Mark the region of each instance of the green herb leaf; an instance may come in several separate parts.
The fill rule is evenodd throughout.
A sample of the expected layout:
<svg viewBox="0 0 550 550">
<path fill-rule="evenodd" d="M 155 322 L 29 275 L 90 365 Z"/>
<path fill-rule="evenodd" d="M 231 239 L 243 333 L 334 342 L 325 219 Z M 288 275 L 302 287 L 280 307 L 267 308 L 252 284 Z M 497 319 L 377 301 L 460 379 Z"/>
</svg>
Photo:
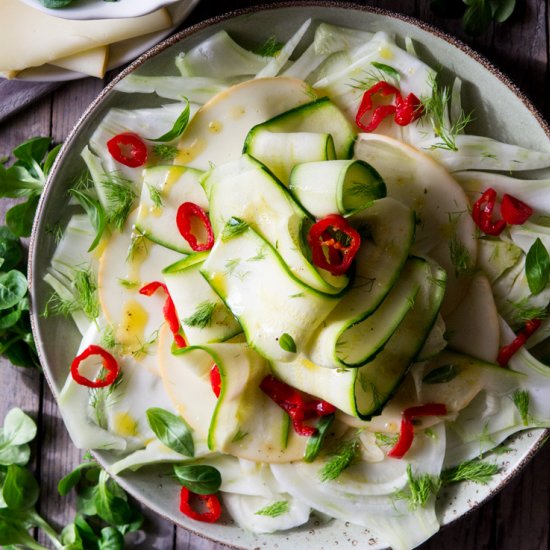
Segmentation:
<svg viewBox="0 0 550 550">
<path fill-rule="evenodd" d="M 319 473 L 320 480 L 324 482 L 329 480 L 333 480 L 339 477 L 343 471 L 353 464 L 357 459 L 359 455 L 359 441 L 354 439 L 341 443 L 334 456 L 329 461 L 324 464 Z"/>
<path fill-rule="evenodd" d="M 291 353 L 296 353 L 296 344 L 292 336 L 287 333 L 284 333 L 280 336 L 279 341 L 279 346 L 284 350 Z"/>
<path fill-rule="evenodd" d="M 162 144 L 153 146 L 153 153 L 161 159 L 168 161 L 173 160 L 177 156 L 178 152 L 178 148 L 174 146 Z"/>
<path fill-rule="evenodd" d="M 470 481 L 481 484 L 487 484 L 500 470 L 499 466 L 477 459 L 464 462 L 452 468 L 444 470 L 441 475 L 441 482 L 446 485 L 449 484 L 464 481 Z"/>
<path fill-rule="evenodd" d="M 453 379 L 460 373 L 460 369 L 454 364 L 447 364 L 432 370 L 423 377 L 423 382 L 429 384 L 437 384 L 450 382 Z"/>
<path fill-rule="evenodd" d="M 122 550 L 124 547 L 124 537 L 122 533 L 117 529 L 113 527 L 106 527 L 101 530 L 101 537 L 98 542 L 98 550 Z"/>
<path fill-rule="evenodd" d="M 427 474 L 417 477 L 413 476 L 410 463 L 407 467 L 407 476 L 408 486 L 407 490 L 395 492 L 394 496 L 396 499 L 400 499 L 408 501 L 409 510 L 413 511 L 419 507 L 424 507 L 432 494 L 435 494 L 438 490 L 440 486 L 440 482 Z"/>
<path fill-rule="evenodd" d="M 492 14 L 492 18 L 499 23 L 503 22 L 510 18 L 514 11 L 516 6 L 516 0 L 491 0 Z"/>
<path fill-rule="evenodd" d="M 31 441 L 35 438 L 37 431 L 36 425 L 33 419 L 22 411 L 20 408 L 12 408 L 5 417 L 2 435 L 2 442 L 0 446 L 7 444 L 12 445 L 20 445 L 25 444 Z"/>
<path fill-rule="evenodd" d="M 372 65 L 377 69 L 389 75 L 389 76 L 397 81 L 400 81 L 401 76 L 399 72 L 394 68 L 386 64 L 381 63 L 377 62 L 371 62 Z"/>
<path fill-rule="evenodd" d="M 271 517 L 277 517 L 284 514 L 289 512 L 290 506 L 288 501 L 277 501 L 255 512 L 255 515 L 261 515 Z"/>
<path fill-rule="evenodd" d="M 215 311 L 218 306 L 217 302 L 205 301 L 198 304 L 197 308 L 194 313 L 190 316 L 182 320 L 182 323 L 190 327 L 195 327 L 203 329 L 211 324 L 212 318 Z"/>
<path fill-rule="evenodd" d="M 21 261 L 23 256 L 22 249 L 19 239 L 7 226 L 0 226 L 0 268 L 4 271 L 8 271 L 17 267 Z"/>
<path fill-rule="evenodd" d="M 19 237 L 29 237 L 32 230 L 32 226 L 36 212 L 37 206 L 40 198 L 39 194 L 33 194 L 25 202 L 15 205 L 6 212 L 5 220 L 7 225 L 13 233 Z"/>
<path fill-rule="evenodd" d="M 122 525 L 130 523 L 134 517 L 134 512 L 128 503 L 124 492 L 114 480 L 110 479 L 106 472 L 103 469 L 100 473 L 97 487 L 95 493 L 95 503 L 97 511 L 97 515 L 105 521 L 113 525 Z"/>
<path fill-rule="evenodd" d="M 5 273 L 0 273 L 0 310 L 4 310 L 12 307 L 18 304 L 27 293 L 27 279 L 22 273 L 16 270 L 12 270 Z"/>
<path fill-rule="evenodd" d="M 163 198 L 161 190 L 157 187 L 156 186 L 151 184 L 147 184 L 147 187 L 149 192 L 149 196 L 151 200 L 156 208 L 161 208 L 163 205 Z"/>
<path fill-rule="evenodd" d="M 531 419 L 529 412 L 530 398 L 530 393 L 526 390 L 521 390 L 517 389 L 513 395 L 513 400 L 515 405 L 518 410 L 524 426 L 529 426 Z"/>
<path fill-rule="evenodd" d="M 61 496 L 66 496 L 80 481 L 82 477 L 83 471 L 90 468 L 95 468 L 99 470 L 99 465 L 95 462 L 84 462 L 78 466 L 60 480 L 57 487 L 58 491 Z"/>
<path fill-rule="evenodd" d="M 194 444 L 192 435 L 189 427 L 183 419 L 161 408 L 149 408 L 146 412 L 148 421 L 151 428 L 159 440 L 171 449 L 186 456 L 194 457 Z"/>
<path fill-rule="evenodd" d="M 243 233 L 249 227 L 247 223 L 235 217 L 231 217 L 227 222 L 223 230 L 222 235 L 222 240 L 226 240 L 236 236 Z"/>
<path fill-rule="evenodd" d="M 78 189 L 72 189 L 70 192 L 73 197 L 77 200 L 88 216 L 90 222 L 96 233 L 96 235 L 88 250 L 89 253 L 97 247 L 106 228 L 106 216 L 105 211 L 99 200 L 92 197 L 85 192 Z"/>
<path fill-rule="evenodd" d="M 51 143 L 51 139 L 48 137 L 34 137 L 13 148 L 13 155 L 21 161 L 28 167 L 34 167 L 42 162 L 47 153 Z M 41 168 L 35 175 L 42 175 L 42 171 Z"/>
<path fill-rule="evenodd" d="M 222 480 L 220 472 L 214 467 L 207 465 L 190 465 L 185 464 L 181 465 L 174 465 L 174 473 L 179 483 L 187 488 L 194 493 L 204 495 L 216 493 L 220 488 Z"/>
<path fill-rule="evenodd" d="M 525 265 L 525 271 L 528 284 L 530 290 L 534 295 L 538 294 L 544 290 L 548 284 L 550 275 L 550 256 L 540 238 L 538 238 L 530 248 L 526 256 Z"/>
<path fill-rule="evenodd" d="M 304 461 L 309 463 L 314 461 L 317 456 L 326 437 L 329 428 L 334 420 L 335 416 L 334 414 L 330 414 L 321 417 L 316 427 L 317 431 L 314 435 L 310 436 L 307 442 L 304 457 Z"/>
<path fill-rule="evenodd" d="M 180 136 L 185 130 L 188 124 L 190 115 L 190 106 L 189 101 L 186 100 L 186 104 L 184 109 L 175 122 L 172 128 L 167 132 L 158 138 L 154 139 L 150 138 L 146 138 L 150 141 L 159 142 L 169 142 L 174 140 Z"/>
<path fill-rule="evenodd" d="M 7 473 L 2 490 L 2 496 L 8 508 L 17 511 L 21 511 L 29 509 L 37 502 L 39 494 L 39 487 L 37 482 L 31 472 L 19 465 L 11 464 L 7 469 Z"/>
<path fill-rule="evenodd" d="M 137 196 L 133 188 L 132 182 L 116 173 L 110 173 L 102 183 L 107 201 L 108 205 L 106 209 L 107 223 L 118 230 L 122 229 L 130 212 L 133 208 Z"/>
<path fill-rule="evenodd" d="M 473 36 L 479 35 L 486 30 L 492 19 L 492 10 L 489 0 L 464 0 L 468 7 L 463 17 L 463 24 L 465 32 Z"/>
<path fill-rule="evenodd" d="M 258 55 L 266 57 L 274 57 L 277 55 L 284 45 L 284 43 L 278 41 L 275 36 L 270 36 L 266 41 L 266 42 L 255 51 Z"/>
</svg>

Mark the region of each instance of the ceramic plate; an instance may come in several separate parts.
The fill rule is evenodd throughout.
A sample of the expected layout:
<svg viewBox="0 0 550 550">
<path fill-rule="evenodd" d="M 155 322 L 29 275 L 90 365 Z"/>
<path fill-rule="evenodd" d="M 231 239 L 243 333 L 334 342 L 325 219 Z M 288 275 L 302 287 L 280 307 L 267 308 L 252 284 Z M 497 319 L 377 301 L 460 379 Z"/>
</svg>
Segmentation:
<svg viewBox="0 0 550 550">
<path fill-rule="evenodd" d="M 284 41 L 308 18 L 356 28 L 384 30 L 402 37 L 409 36 L 415 41 L 420 56 L 434 67 L 443 66 L 463 80 L 464 106 L 466 113 L 475 108 L 476 117 L 468 131 L 539 150 L 550 150 L 550 131 L 534 108 L 510 81 L 469 48 L 434 29 L 411 19 L 364 7 L 327 3 L 302 5 L 297 4 L 258 11 L 250 10 L 239 12 L 199 24 L 186 30 L 154 48 L 135 62 L 120 75 L 119 79 L 133 71 L 149 74 L 170 74 L 175 53 L 189 49 L 214 32 L 225 28 L 239 43 L 250 47 L 261 44 L 273 34 Z M 112 89 L 117 80 L 107 87 L 86 112 L 65 143 L 44 192 L 33 232 L 30 267 L 34 332 L 44 370 L 53 392 L 57 396 L 67 374 L 68 366 L 75 355 L 80 338 L 72 322 L 57 318 L 44 319 L 39 313 L 43 311 L 49 292 L 42 280 L 42 275 L 49 263 L 56 243 L 45 228 L 58 221 L 59 212 L 67 207 L 67 185 L 83 168 L 79 153 L 98 123 L 109 108 L 119 106 L 130 108 L 143 105 L 144 98 L 117 93 Z M 237 527 L 229 520 L 216 524 L 198 524 L 182 516 L 178 510 L 178 486 L 164 473 L 145 470 L 127 474 L 119 478 L 120 483 L 134 496 L 155 511 L 187 529 L 217 541 L 238 547 L 291 549 L 313 547 L 318 550 L 338 548 L 342 550 L 359 547 L 382 548 L 383 544 L 372 537 L 364 528 L 336 521 L 322 524 L 313 519 L 303 527 L 279 534 L 256 536 Z M 502 459 L 502 472 L 486 486 L 465 484 L 457 485 L 441 493 L 438 502 L 438 513 L 442 523 L 447 524 L 458 518 L 488 498 L 504 485 L 520 469 L 539 446 L 544 436 L 543 430 L 534 430 L 515 437 L 509 444 L 513 450 Z M 106 466 L 113 462 L 113 456 L 106 451 L 97 455 Z M 148 98 L 148 106 L 155 100 Z"/>
<path fill-rule="evenodd" d="M 161 7 L 171 4 L 181 0 L 120 0 L 116 1 L 100 0 L 78 0 L 63 8 L 51 9 L 47 8 L 40 0 L 21 0 L 26 4 L 47 14 L 56 17 L 79 20 L 138 17 L 149 13 Z"/>
<path fill-rule="evenodd" d="M 198 3 L 200 0 L 179 0 L 167 7 L 172 19 L 173 24 L 170 28 L 157 32 L 118 42 L 110 46 L 108 70 L 114 69 L 134 59 L 172 33 L 184 20 Z M 73 80 L 89 76 L 81 73 L 46 64 L 42 66 L 26 69 L 17 74 L 16 80 L 37 81 L 41 82 Z M 104 2 L 109 5 L 113 2 Z"/>
</svg>

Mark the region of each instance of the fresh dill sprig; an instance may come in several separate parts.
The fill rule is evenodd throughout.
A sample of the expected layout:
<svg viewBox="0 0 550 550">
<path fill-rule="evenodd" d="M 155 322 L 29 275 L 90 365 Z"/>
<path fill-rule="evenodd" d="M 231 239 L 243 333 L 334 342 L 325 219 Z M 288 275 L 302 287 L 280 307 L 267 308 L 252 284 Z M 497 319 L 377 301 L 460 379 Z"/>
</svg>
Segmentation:
<svg viewBox="0 0 550 550">
<path fill-rule="evenodd" d="M 466 114 L 462 110 L 455 121 L 448 121 L 448 115 L 449 105 L 451 98 L 451 88 L 439 85 L 436 74 L 431 79 L 432 92 L 431 96 L 422 100 L 424 111 L 424 115 L 430 122 L 437 137 L 441 138 L 441 142 L 432 145 L 432 149 L 445 149 L 453 151 L 457 151 L 456 138 L 466 127 L 472 121 L 472 113 Z"/>
<path fill-rule="evenodd" d="M 177 156 L 178 152 L 178 148 L 175 146 L 164 144 L 158 144 L 153 146 L 153 153 L 161 159 L 168 161 L 173 160 Z"/>
<path fill-rule="evenodd" d="M 393 447 L 397 443 L 398 439 L 398 434 L 389 434 L 381 432 L 376 432 L 375 435 L 377 445 L 388 446 Z"/>
<path fill-rule="evenodd" d="M 150 198 L 156 208 L 162 208 L 163 206 L 163 202 L 162 191 L 157 187 L 151 184 L 147 184 L 147 186 L 149 193 Z"/>
<path fill-rule="evenodd" d="M 64 298 L 55 293 L 51 297 L 47 302 L 44 314 L 46 317 L 52 315 L 58 315 L 67 316 L 76 311 L 83 311 L 86 316 L 92 320 L 98 317 L 100 311 L 100 307 L 97 292 L 97 285 L 94 275 L 89 267 L 75 270 L 72 283 L 72 298 Z"/>
<path fill-rule="evenodd" d="M 399 72 L 392 66 L 385 64 L 376 62 L 372 62 L 373 69 L 365 70 L 360 79 L 352 79 L 353 84 L 350 86 L 359 90 L 365 90 L 369 89 L 377 83 L 381 81 L 389 82 L 388 83 L 394 85 L 399 83 L 401 76 Z"/>
<path fill-rule="evenodd" d="M 517 302 L 507 301 L 514 309 L 513 318 L 509 321 L 514 325 L 521 325 L 533 319 L 544 319 L 548 317 L 548 310 L 544 307 L 538 307 L 530 305 L 530 297 L 526 297 Z"/>
<path fill-rule="evenodd" d="M 233 275 L 236 269 L 240 263 L 240 258 L 233 258 L 226 261 L 225 266 L 226 274 L 230 276 Z"/>
<path fill-rule="evenodd" d="M 462 463 L 454 467 L 443 470 L 441 477 L 441 482 L 445 485 L 463 481 L 470 481 L 484 485 L 489 483 L 494 476 L 500 472 L 499 466 L 478 459 L 474 459 Z"/>
<path fill-rule="evenodd" d="M 101 333 L 101 344 L 105 349 L 110 350 L 114 350 L 117 346 L 115 331 L 114 327 L 112 325 L 108 325 Z"/>
<path fill-rule="evenodd" d="M 343 442 L 339 445 L 335 451 L 334 455 L 326 462 L 319 472 L 319 476 L 321 481 L 333 480 L 339 477 L 343 471 L 349 467 L 358 459 L 359 455 L 360 445 L 358 439 L 354 439 Z"/>
<path fill-rule="evenodd" d="M 226 224 L 222 232 L 222 240 L 226 240 L 236 236 L 244 232 L 249 227 L 246 222 L 237 218 L 231 217 Z"/>
<path fill-rule="evenodd" d="M 457 229 L 457 225 L 461 215 L 463 214 L 462 212 L 454 213 L 449 212 L 448 215 L 451 228 L 451 235 L 449 241 L 449 251 L 451 260 L 455 269 L 456 277 L 470 273 L 472 269 L 472 261 L 470 253 L 464 244 L 459 238 Z"/>
<path fill-rule="evenodd" d="M 140 347 L 132 349 L 131 354 L 134 358 L 139 359 L 149 354 L 149 348 L 155 344 L 158 340 L 159 336 L 159 330 L 155 330 L 151 335 L 145 342 L 140 342 Z"/>
<path fill-rule="evenodd" d="M 128 249 L 127 254 L 126 261 L 131 261 L 138 257 L 142 254 L 148 252 L 147 243 L 147 239 L 146 235 L 134 229 L 131 239 L 130 245 Z"/>
<path fill-rule="evenodd" d="M 115 381 L 109 386 L 97 388 L 90 388 L 90 398 L 89 402 L 93 412 L 96 423 L 100 428 L 108 429 L 107 413 L 106 409 L 109 401 L 118 387 L 119 387 L 123 379 L 123 373 L 121 371 Z M 98 375 L 98 379 L 100 379 L 106 375 L 106 370 L 102 368 Z"/>
<path fill-rule="evenodd" d="M 139 281 L 126 279 L 124 278 L 119 278 L 118 280 L 120 285 L 129 290 L 138 288 L 139 284 L 140 284 Z"/>
<path fill-rule="evenodd" d="M 63 236 L 63 228 L 60 222 L 57 222 L 53 224 L 47 224 L 45 228 L 46 233 L 51 234 L 53 237 L 55 242 L 58 243 L 60 242 Z"/>
<path fill-rule="evenodd" d="M 102 182 L 102 186 L 105 190 L 105 194 L 108 205 L 106 209 L 107 215 L 107 222 L 118 230 L 122 229 L 132 209 L 137 196 L 133 189 L 132 182 L 126 178 L 116 173 L 110 173 Z"/>
<path fill-rule="evenodd" d="M 523 426 L 528 426 L 531 420 L 531 417 L 529 413 L 530 397 L 530 393 L 526 390 L 521 390 L 517 389 L 513 395 L 513 401 L 520 415 L 522 422 Z"/>
<path fill-rule="evenodd" d="M 251 262 L 252 261 L 260 261 L 266 258 L 266 252 L 265 245 L 261 245 L 257 250 L 257 252 L 255 256 L 250 257 L 247 261 Z"/>
<path fill-rule="evenodd" d="M 233 437 L 231 441 L 234 443 L 236 443 L 242 440 L 246 437 L 248 436 L 248 432 L 244 432 L 239 429 L 235 435 Z"/>
<path fill-rule="evenodd" d="M 283 42 L 279 42 L 275 36 L 270 36 L 255 52 L 256 54 L 265 57 L 275 57 L 280 51 L 283 48 L 284 44 Z"/>
<path fill-rule="evenodd" d="M 406 490 L 397 491 L 394 495 L 394 498 L 398 500 L 407 500 L 409 511 L 413 511 L 420 507 L 424 507 L 428 501 L 431 495 L 438 492 L 440 485 L 440 481 L 427 474 L 422 475 L 418 477 L 413 476 L 410 463 L 407 467 L 407 476 L 408 486 Z"/>
<path fill-rule="evenodd" d="M 277 501 L 255 512 L 255 515 L 260 515 L 272 517 L 277 517 L 288 512 L 289 510 L 289 505 L 288 501 Z"/>
<path fill-rule="evenodd" d="M 202 329 L 211 324 L 213 315 L 218 306 L 217 302 L 207 301 L 202 301 L 197 307 L 194 313 L 190 316 L 182 320 L 182 323 L 190 327 L 196 327 Z"/>
</svg>

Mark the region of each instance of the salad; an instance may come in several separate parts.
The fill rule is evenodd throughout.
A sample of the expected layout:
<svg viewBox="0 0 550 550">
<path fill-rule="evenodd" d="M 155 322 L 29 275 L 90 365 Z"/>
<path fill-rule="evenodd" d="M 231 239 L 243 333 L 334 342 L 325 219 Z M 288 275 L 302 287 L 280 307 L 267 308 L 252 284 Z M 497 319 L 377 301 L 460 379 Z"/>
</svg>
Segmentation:
<svg viewBox="0 0 550 550">
<path fill-rule="evenodd" d="M 80 154 L 87 169 L 71 189 L 71 214 L 44 278 L 53 290 L 45 314 L 70 314 L 83 337 L 57 400 L 66 425 L 77 447 L 110 450 L 118 457 L 108 470 L 115 475 L 145 467 L 155 472 L 167 467 L 181 484 L 179 508 L 191 521 L 216 522 L 229 515 L 243 529 L 261 534 L 298 528 L 314 516 L 320 521 L 339 520 L 362 526 L 392 549 L 415 548 L 438 530 L 441 515 L 436 496 L 446 486 L 460 481 L 486 483 L 498 472 L 502 442 L 521 429 L 550 426 L 550 371 L 533 349 L 549 336 L 550 210 L 542 169 L 550 166 L 550 154 L 464 133 L 471 117 L 461 109 L 459 79 L 443 84 L 438 74 L 418 57 L 410 39 L 307 20 L 284 45 L 271 40 L 260 53 L 244 49 L 223 30 L 175 57 L 176 76 L 128 75 L 114 87 L 121 94 L 155 95 L 167 100 L 163 107 L 109 110 Z"/>
</svg>

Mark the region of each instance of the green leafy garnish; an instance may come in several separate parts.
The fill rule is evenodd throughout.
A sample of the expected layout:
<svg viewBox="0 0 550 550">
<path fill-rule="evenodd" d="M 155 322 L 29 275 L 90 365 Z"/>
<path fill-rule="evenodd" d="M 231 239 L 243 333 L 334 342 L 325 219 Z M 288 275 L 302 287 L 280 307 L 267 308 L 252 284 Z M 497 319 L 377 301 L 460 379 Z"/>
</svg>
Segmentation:
<svg viewBox="0 0 550 550">
<path fill-rule="evenodd" d="M 123 374 L 121 371 L 120 373 L 113 383 L 106 387 L 94 388 L 90 388 L 89 393 L 90 395 L 89 402 L 94 419 L 98 426 L 104 429 L 108 429 L 107 413 L 107 409 L 110 399 L 111 401 L 123 379 Z M 102 368 L 98 374 L 99 379 L 103 378 L 106 374 L 106 370 Z"/>
<path fill-rule="evenodd" d="M 530 303 L 530 297 L 526 297 L 517 302 L 508 301 L 514 310 L 510 323 L 514 325 L 522 325 L 531 320 L 536 319 L 545 319 L 548 315 L 547 307 L 542 307 L 532 306 Z"/>
<path fill-rule="evenodd" d="M 12 153 L 16 160 L 9 168 L 5 166 L 5 158 L 0 164 L 0 198 L 24 198 L 25 200 L 7 210 L 5 220 L 10 231 L 17 237 L 26 237 L 30 235 L 38 201 L 52 164 L 59 151 L 60 145 L 51 149 L 51 139 L 47 137 L 34 137 L 13 149 Z"/>
<path fill-rule="evenodd" d="M 399 437 L 398 434 L 390 434 L 382 432 L 375 432 L 375 436 L 377 444 L 385 446 L 392 447 L 397 443 Z"/>
<path fill-rule="evenodd" d="M 464 462 L 454 467 L 442 471 L 441 478 L 441 482 L 446 485 L 449 484 L 464 481 L 470 481 L 481 484 L 488 484 L 495 474 L 499 473 L 500 469 L 497 465 L 488 463 L 478 459 L 468 461 Z"/>
<path fill-rule="evenodd" d="M 323 443 L 326 439 L 327 433 L 335 417 L 334 413 L 320 417 L 316 427 L 317 430 L 315 434 L 309 437 L 304 454 L 304 462 L 313 462 L 319 453 Z"/>
<path fill-rule="evenodd" d="M 416 477 L 413 475 L 410 463 L 407 467 L 407 476 L 408 486 L 406 490 L 398 491 L 394 494 L 394 498 L 407 501 L 409 510 L 413 511 L 420 507 L 424 507 L 432 494 L 435 494 L 439 490 L 440 482 L 427 474 Z"/>
<path fill-rule="evenodd" d="M 189 122 L 190 114 L 190 106 L 189 102 L 185 98 L 186 103 L 185 107 L 182 112 L 178 117 L 173 126 L 170 130 L 161 136 L 155 139 L 151 138 L 146 138 L 150 141 L 159 142 L 170 142 L 181 136 L 187 127 Z"/>
<path fill-rule="evenodd" d="M 525 272 L 529 288 L 532 294 L 538 294 L 544 290 L 548 284 L 550 276 L 550 256 L 540 238 L 537 238 L 527 253 L 525 261 Z"/>
<path fill-rule="evenodd" d="M 352 465 L 359 458 L 359 441 L 355 439 L 341 443 L 335 451 L 334 455 L 324 464 L 319 473 L 320 480 L 324 482 L 325 481 L 337 479 L 343 471 Z"/>
<path fill-rule="evenodd" d="M 470 253 L 460 238 L 457 226 L 460 218 L 464 213 L 460 212 L 458 213 L 448 213 L 451 230 L 451 235 L 449 241 L 449 249 L 451 260 L 455 269 L 456 277 L 467 274 L 472 271 L 473 263 Z"/>
<path fill-rule="evenodd" d="M 161 408 L 148 408 L 146 413 L 149 424 L 152 430 L 160 441 L 169 448 L 179 453 L 190 457 L 194 456 L 194 443 L 191 431 L 186 422 L 179 416 L 173 414 L 168 411 Z"/>
<path fill-rule="evenodd" d="M 236 236 L 243 233 L 250 226 L 244 221 L 234 217 L 231 217 L 227 222 L 223 230 L 222 235 L 222 240 L 226 240 Z"/>
<path fill-rule="evenodd" d="M 400 80 L 400 73 L 394 68 L 389 65 L 377 62 L 371 62 L 372 65 L 377 69 L 385 73 L 395 80 L 398 81 Z"/>
<path fill-rule="evenodd" d="M 447 364 L 432 370 L 423 377 L 423 382 L 429 384 L 435 384 L 446 383 L 450 381 L 456 377 L 460 373 L 460 369 L 454 364 Z"/>
<path fill-rule="evenodd" d="M 375 62 L 371 62 L 371 64 L 375 69 L 365 70 L 359 79 L 352 79 L 353 82 L 352 87 L 360 90 L 367 90 L 379 82 L 384 81 L 396 86 L 399 83 L 401 76 L 399 72 L 393 67 L 383 63 Z"/>
<path fill-rule="evenodd" d="M 222 481 L 220 472 L 215 468 L 209 465 L 187 464 L 181 465 L 174 465 L 173 469 L 176 479 L 184 486 L 194 493 L 206 495 L 215 493 L 219 490 Z"/>
<path fill-rule="evenodd" d="M 87 251 L 90 252 L 97 247 L 102 237 L 106 227 L 107 222 L 105 212 L 99 200 L 86 192 L 86 191 L 75 188 L 70 191 L 71 195 L 75 198 L 86 212 L 90 221 L 90 222 L 96 233 L 94 240 Z"/>
<path fill-rule="evenodd" d="M 513 395 L 513 400 L 522 420 L 522 424 L 527 427 L 531 421 L 531 417 L 529 413 L 530 397 L 530 393 L 526 390 L 521 390 L 517 389 Z"/>
<path fill-rule="evenodd" d="M 265 41 L 263 45 L 258 48 L 255 52 L 257 54 L 264 57 L 275 57 L 279 52 L 283 48 L 284 44 L 283 42 L 279 42 L 275 36 L 271 36 Z"/>
<path fill-rule="evenodd" d="M 288 513 L 290 507 L 288 501 L 278 501 L 264 507 L 259 510 L 255 512 L 255 515 L 260 515 L 272 517 L 277 517 L 283 514 Z"/>
<path fill-rule="evenodd" d="M 118 230 L 122 230 L 127 218 L 133 207 L 137 197 L 131 181 L 120 175 L 115 173 L 110 173 L 107 178 L 102 181 L 102 185 L 105 190 L 105 194 L 108 205 L 106 209 L 107 215 L 107 223 Z"/>
<path fill-rule="evenodd" d="M 156 208 L 160 208 L 163 206 L 163 202 L 162 191 L 157 187 L 153 185 L 149 184 L 147 184 L 147 186 L 149 193 L 150 198 Z"/>
<path fill-rule="evenodd" d="M 170 145 L 162 144 L 157 145 L 153 146 L 153 154 L 157 156 L 161 159 L 167 161 L 173 160 L 177 156 L 178 152 L 178 148 L 174 146 Z"/>
<path fill-rule="evenodd" d="M 431 84 L 432 92 L 431 97 L 422 99 L 424 110 L 424 115 L 430 122 L 437 137 L 441 139 L 439 143 L 432 145 L 432 148 L 447 149 L 453 151 L 457 151 L 456 138 L 472 120 L 472 114 L 466 115 L 462 110 L 456 120 L 449 123 L 447 118 L 449 105 L 451 97 L 451 91 L 449 87 L 441 86 L 437 80 L 437 76 L 433 76 Z"/>
<path fill-rule="evenodd" d="M 291 353 L 296 353 L 296 344 L 292 336 L 287 333 L 283 333 L 279 338 L 279 346 L 284 350 Z"/>
<path fill-rule="evenodd" d="M 217 302 L 205 301 L 198 304 L 198 305 L 194 313 L 190 316 L 182 320 L 183 324 L 191 327 L 195 327 L 203 329 L 211 324 L 213 315 L 218 306 Z"/>
</svg>

